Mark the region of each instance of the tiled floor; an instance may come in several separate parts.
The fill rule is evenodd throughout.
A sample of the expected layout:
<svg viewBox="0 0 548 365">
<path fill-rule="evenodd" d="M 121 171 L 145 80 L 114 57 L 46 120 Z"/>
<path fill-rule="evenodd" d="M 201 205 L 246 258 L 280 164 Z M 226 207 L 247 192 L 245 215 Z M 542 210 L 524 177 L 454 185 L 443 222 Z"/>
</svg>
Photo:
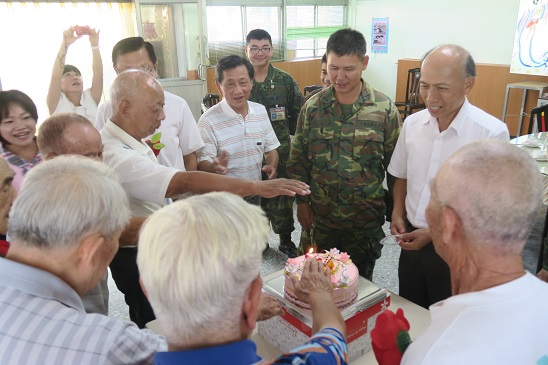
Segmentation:
<svg viewBox="0 0 548 365">
<path fill-rule="evenodd" d="M 377 261 L 373 275 L 373 282 L 380 286 L 398 294 L 398 285 L 397 270 L 400 248 L 396 246 L 384 246 L 381 258 Z M 539 251 L 540 239 L 547 207 L 544 206 L 539 210 L 533 231 L 527 242 L 523 255 L 526 269 L 534 273 L 536 268 Z M 278 236 L 272 232 L 270 240 L 270 249 L 265 252 L 261 268 L 261 275 L 263 276 L 282 269 L 287 258 L 286 256 L 277 250 L 279 242 Z M 129 319 L 125 302 L 122 295 L 118 290 L 110 276 L 109 277 L 110 303 L 109 308 L 109 315 L 118 318 L 125 319 Z M 300 226 L 295 218 L 297 228 L 293 233 L 293 241 L 297 243 L 300 235 Z M 384 224 L 385 231 L 388 231 L 388 224 Z"/>
</svg>

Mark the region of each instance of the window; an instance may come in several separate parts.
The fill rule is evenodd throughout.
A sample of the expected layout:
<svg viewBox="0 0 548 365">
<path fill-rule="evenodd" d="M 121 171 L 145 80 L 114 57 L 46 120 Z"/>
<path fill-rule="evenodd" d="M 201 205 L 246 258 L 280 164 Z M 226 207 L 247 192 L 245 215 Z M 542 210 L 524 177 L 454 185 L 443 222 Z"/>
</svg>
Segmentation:
<svg viewBox="0 0 548 365">
<path fill-rule="evenodd" d="M 324 53 L 327 40 L 332 33 L 346 25 L 346 1 L 339 0 L 267 0 L 207 0 L 207 24 L 210 64 L 215 65 L 220 58 L 233 54 L 244 56 L 245 40 L 247 33 L 253 29 L 260 28 L 269 32 L 272 38 L 274 51 L 272 58 L 274 60 L 316 57 L 321 57 Z M 241 23 L 241 27 L 232 26 Z"/>
</svg>

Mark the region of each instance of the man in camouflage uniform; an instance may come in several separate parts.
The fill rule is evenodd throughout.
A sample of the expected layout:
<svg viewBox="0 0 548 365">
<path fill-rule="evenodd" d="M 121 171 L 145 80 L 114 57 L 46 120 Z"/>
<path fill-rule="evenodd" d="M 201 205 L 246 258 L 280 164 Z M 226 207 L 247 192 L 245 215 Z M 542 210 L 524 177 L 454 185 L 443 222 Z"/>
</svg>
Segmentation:
<svg viewBox="0 0 548 365">
<path fill-rule="evenodd" d="M 294 135 L 302 101 L 302 95 L 298 85 L 291 75 L 272 66 L 270 62 L 273 52 L 271 36 L 264 29 L 254 29 L 247 36 L 246 54 L 254 68 L 254 83 L 249 100 L 263 105 L 266 109 L 273 128 L 280 144 L 277 150 L 279 155 L 278 172 L 278 177 L 287 177 L 286 165 L 289 158 L 290 146 L 290 135 Z M 291 240 L 291 234 L 294 230 L 293 211 L 293 204 L 294 198 L 287 196 L 268 199 L 262 199 L 261 204 L 271 223 L 273 231 L 281 236 L 279 249 L 290 257 L 295 257 L 297 253 L 295 245 Z"/>
<path fill-rule="evenodd" d="M 291 176 L 310 185 L 311 195 L 305 199 L 297 198 L 298 217 L 303 229 L 312 229 L 312 241 L 316 252 L 335 247 L 350 254 L 353 261 L 358 267 L 362 276 L 371 279 L 375 261 L 381 254 L 380 240 L 384 235 L 382 228 L 385 218 L 384 190 L 382 184 L 401 126 L 401 117 L 394 103 L 385 95 L 375 90 L 361 78 L 361 72 L 367 68 L 366 43 L 362 34 L 352 29 L 342 29 L 331 35 L 327 44 L 328 74 L 333 86 L 323 90 L 310 99 L 301 111 L 295 141 L 292 147 L 288 168 Z"/>
</svg>

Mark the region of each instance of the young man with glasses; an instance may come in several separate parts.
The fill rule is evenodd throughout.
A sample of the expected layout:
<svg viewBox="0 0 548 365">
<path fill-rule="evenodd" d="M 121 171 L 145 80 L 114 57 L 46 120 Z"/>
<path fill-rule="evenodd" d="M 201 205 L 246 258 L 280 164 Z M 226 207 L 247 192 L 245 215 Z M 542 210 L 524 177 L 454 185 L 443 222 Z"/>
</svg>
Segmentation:
<svg viewBox="0 0 548 365">
<path fill-rule="evenodd" d="M 290 144 L 290 135 L 294 135 L 302 101 L 302 94 L 296 82 L 291 75 L 272 66 L 270 62 L 273 52 L 271 35 L 267 31 L 260 29 L 254 29 L 246 37 L 246 55 L 254 68 L 254 83 L 249 100 L 263 105 L 266 109 L 273 128 L 280 143 L 278 150 L 279 159 L 278 168 L 278 177 L 287 177 L 286 164 L 289 158 Z M 291 257 L 296 257 L 297 249 L 290 236 L 294 229 L 293 212 L 293 197 L 278 197 L 273 199 L 262 199 L 261 204 L 271 223 L 273 231 L 280 236 L 279 250 Z"/>
</svg>

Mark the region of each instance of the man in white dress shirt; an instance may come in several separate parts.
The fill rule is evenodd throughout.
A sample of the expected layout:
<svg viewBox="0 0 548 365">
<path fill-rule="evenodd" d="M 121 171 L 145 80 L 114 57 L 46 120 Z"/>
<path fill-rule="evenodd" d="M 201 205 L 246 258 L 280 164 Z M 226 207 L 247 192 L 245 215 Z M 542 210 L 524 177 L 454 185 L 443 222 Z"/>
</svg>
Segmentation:
<svg viewBox="0 0 548 365">
<path fill-rule="evenodd" d="M 280 144 L 273 129 L 264 106 L 260 104 L 248 101 L 253 81 L 254 69 L 250 62 L 239 56 L 233 55 L 222 58 L 218 63 L 216 69 L 216 85 L 224 100 L 209 109 L 201 116 L 198 125 L 205 146 L 198 151 L 198 164 L 199 170 L 253 180 L 261 180 L 261 171 L 266 172 L 269 179 L 276 177 L 277 167 L 279 157 L 276 149 Z M 250 203 L 260 205 L 260 196 L 253 195 L 244 198 Z M 266 162 L 262 168 L 263 156 Z"/>
<path fill-rule="evenodd" d="M 133 217 L 148 216 L 166 204 L 167 200 L 189 193 L 203 193 L 213 191 L 228 191 L 241 196 L 256 195 L 267 197 L 282 195 L 309 194 L 308 185 L 292 180 L 280 179 L 261 181 L 245 180 L 197 171 L 184 171 L 159 164 L 154 152 L 143 140 L 147 136 L 153 134 L 160 126 L 165 116 L 163 109 L 164 103 L 164 92 L 158 81 L 148 73 L 132 69 L 120 73 L 113 83 L 111 90 L 111 98 L 113 109 L 113 115 L 100 132 L 104 146 L 103 161 L 119 173 L 121 183 L 129 197 Z M 142 327 L 154 318 L 154 314 L 140 287 L 136 259 L 137 245 L 121 247 L 110 266 L 113 277 L 118 287 L 125 295 L 126 302 L 130 308 L 130 318 Z"/>
<path fill-rule="evenodd" d="M 153 133 L 162 132 L 161 141 L 165 146 L 158 155 L 159 164 L 176 168 L 183 171 L 192 171 L 197 169 L 196 151 L 204 146 L 193 115 L 186 101 L 177 95 L 164 91 L 165 102 L 164 111 L 166 116 L 160 128 Z M 144 41 L 142 37 L 129 37 L 118 42 L 114 47 L 112 53 L 113 67 L 117 74 L 128 69 L 140 69 L 151 74 L 152 76 L 157 77 L 158 62 L 152 44 Z M 111 102 L 107 101 L 99 106 L 94 124 L 99 132 L 113 114 Z M 145 139 L 150 140 L 153 135 L 149 135 Z"/>
<path fill-rule="evenodd" d="M 405 121 L 387 171 L 396 178 L 393 189 L 394 199 L 394 207 L 391 219 L 391 234 L 400 234 L 400 245 L 402 249 L 399 262 L 399 294 L 417 304 L 426 308 L 430 305 L 451 295 L 451 286 L 448 267 L 436 253 L 432 245 L 430 232 L 425 217 L 425 210 L 430 197 L 430 182 L 444 161 L 462 146 L 480 139 L 497 139 L 509 141 L 508 128 L 501 121 L 470 104 L 466 97 L 474 85 L 476 73 L 474 60 L 466 50 L 456 45 L 442 45 L 428 52 L 421 62 L 420 93 L 428 109 L 410 115 Z"/>
<path fill-rule="evenodd" d="M 483 140 L 466 145 L 447 160 L 432 181 L 430 201 L 426 210 L 426 217 L 431 233 L 435 250 L 450 267 L 454 296 L 430 306 L 431 324 L 407 349 L 402 360 L 403 365 L 430 365 L 493 364 L 504 365 L 527 364 L 546 364 L 548 360 L 548 339 L 545 332 L 548 327 L 548 285 L 524 270 L 522 252 L 535 220 L 541 201 L 542 182 L 536 163 L 527 153 L 506 142 Z"/>
</svg>

